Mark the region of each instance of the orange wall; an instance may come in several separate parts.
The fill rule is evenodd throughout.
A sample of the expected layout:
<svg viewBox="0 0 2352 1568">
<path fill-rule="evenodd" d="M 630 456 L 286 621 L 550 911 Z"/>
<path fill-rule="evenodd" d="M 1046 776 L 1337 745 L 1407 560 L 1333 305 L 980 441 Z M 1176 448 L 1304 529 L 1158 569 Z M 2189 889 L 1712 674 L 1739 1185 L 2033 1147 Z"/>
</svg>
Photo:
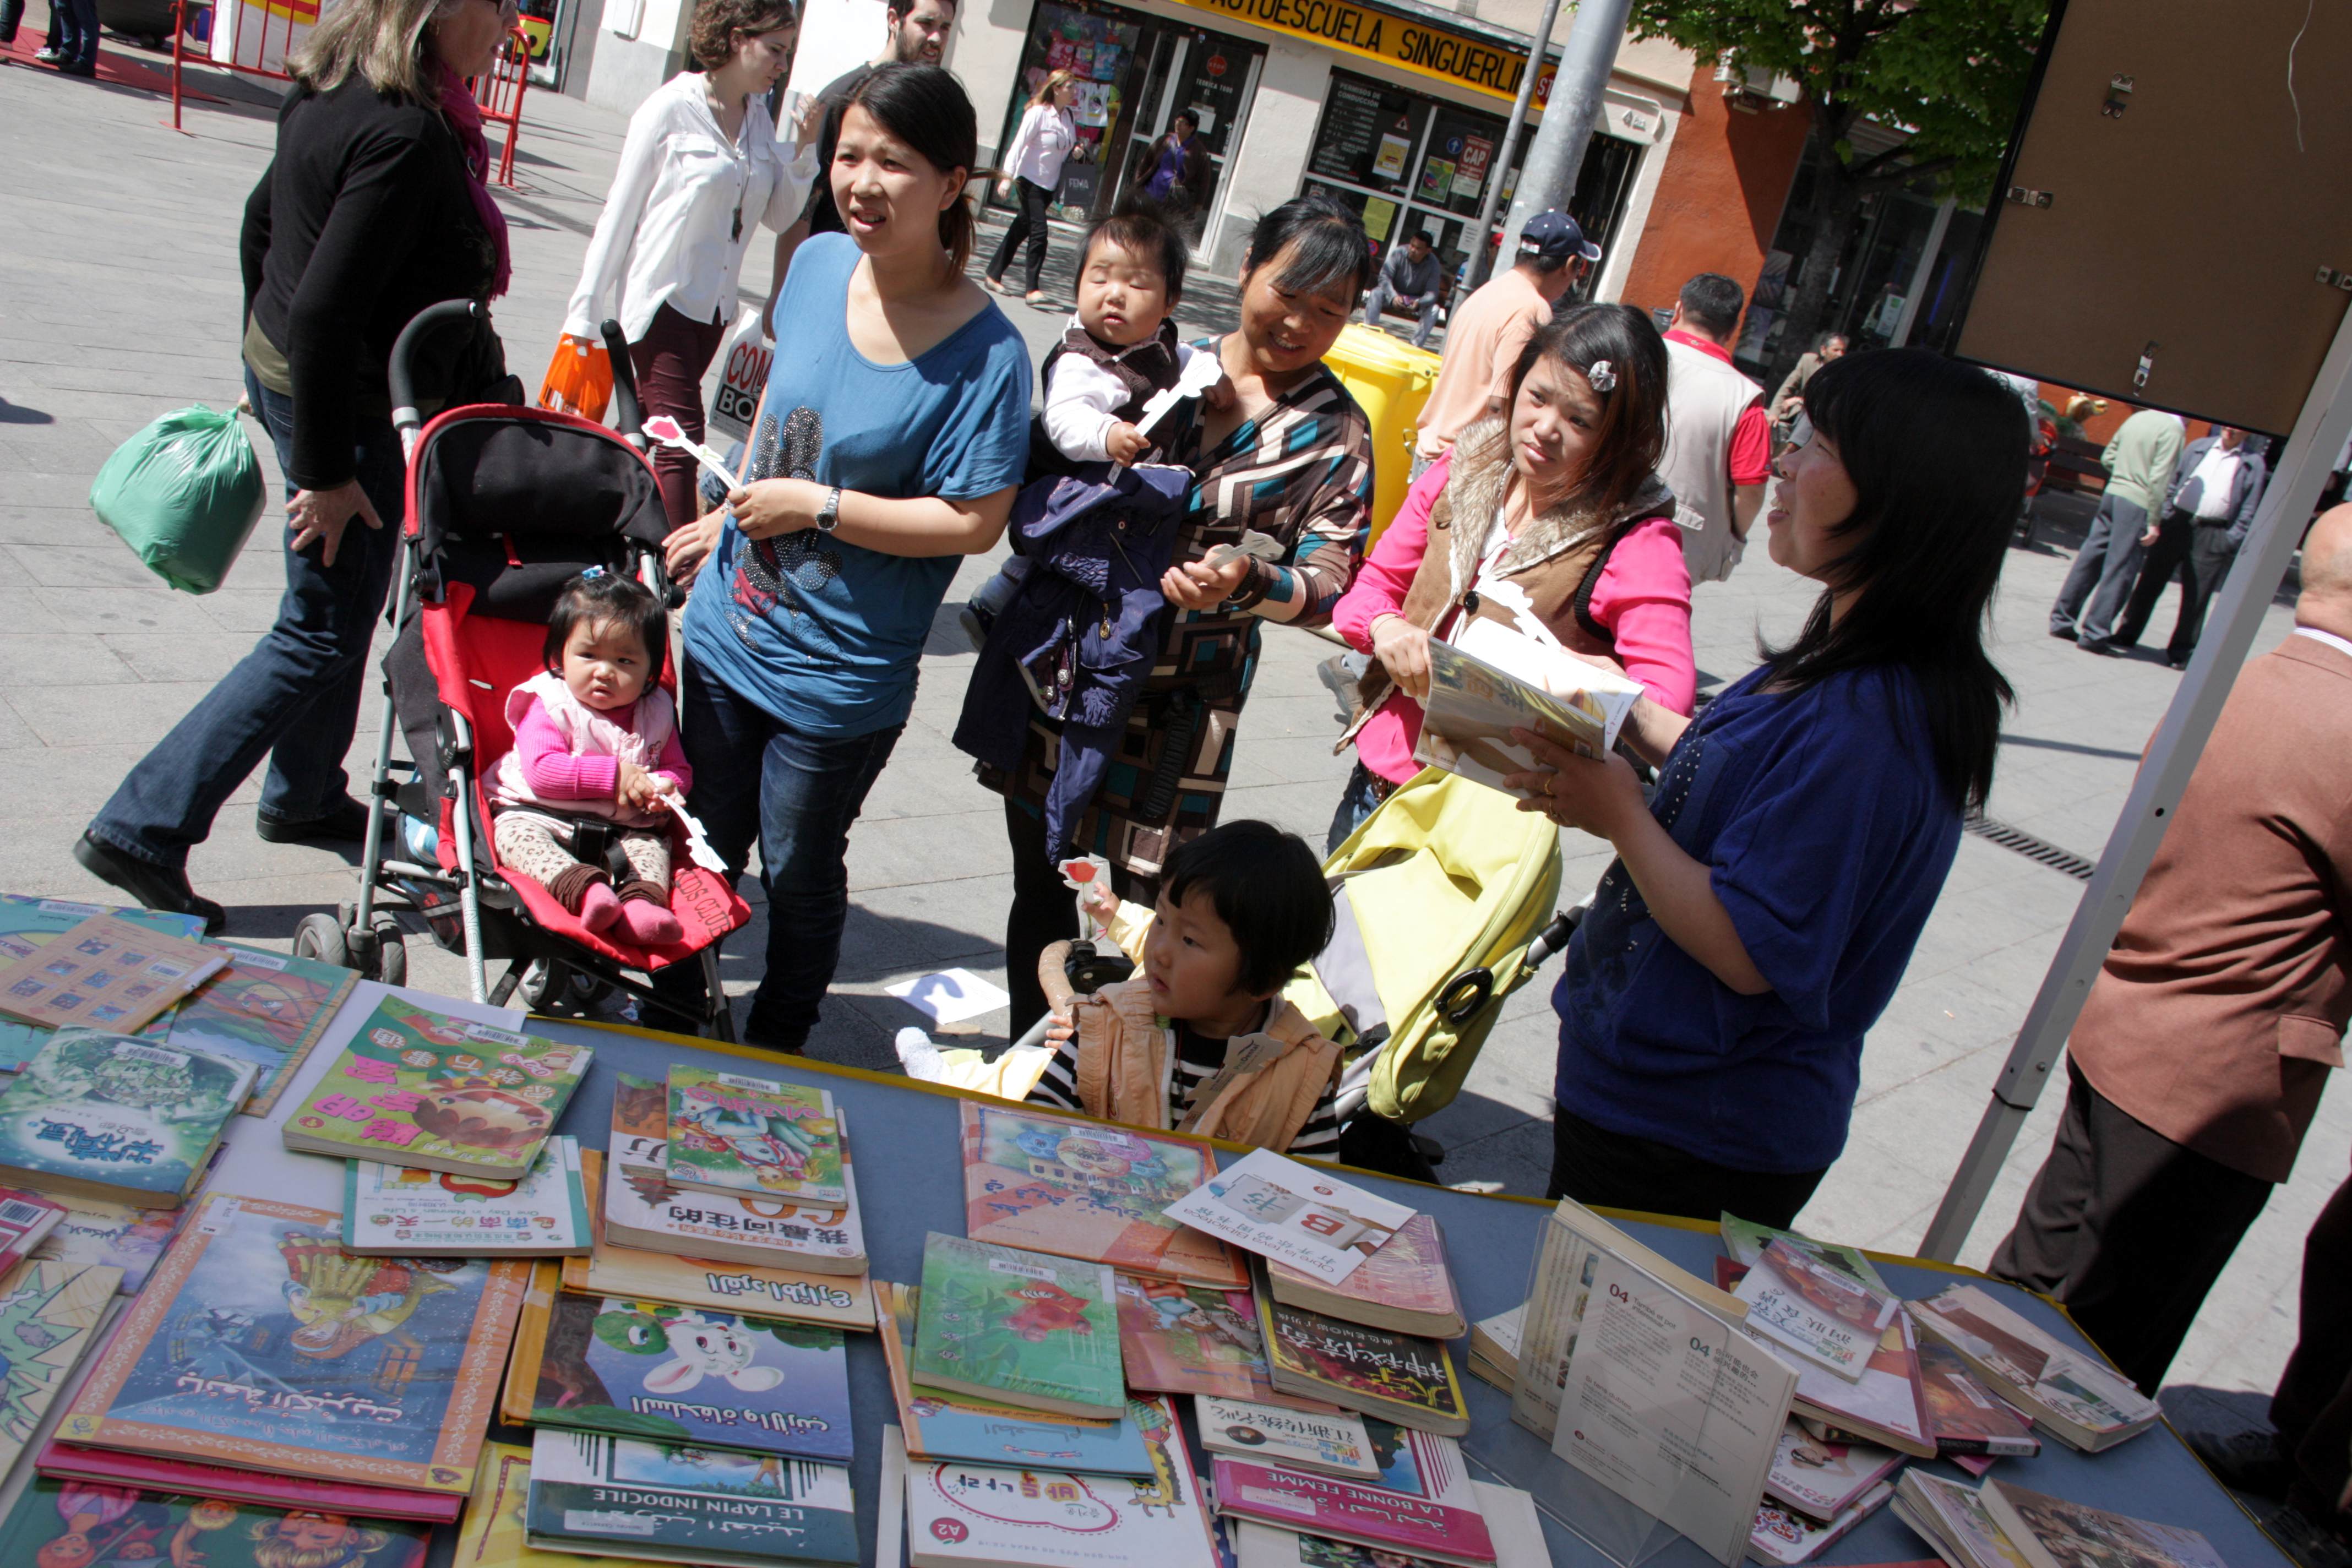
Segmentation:
<svg viewBox="0 0 2352 1568">
<path fill-rule="evenodd" d="M 1801 104 L 1744 112 L 1734 110 L 1713 78 L 1713 65 L 1702 63 L 1694 72 L 1685 116 L 1677 129 L 1624 287 L 1624 302 L 1660 309 L 1673 305 L 1683 283 L 1700 272 L 1720 272 L 1752 291 L 1773 237 L 1811 126 L 1809 110 Z"/>
</svg>

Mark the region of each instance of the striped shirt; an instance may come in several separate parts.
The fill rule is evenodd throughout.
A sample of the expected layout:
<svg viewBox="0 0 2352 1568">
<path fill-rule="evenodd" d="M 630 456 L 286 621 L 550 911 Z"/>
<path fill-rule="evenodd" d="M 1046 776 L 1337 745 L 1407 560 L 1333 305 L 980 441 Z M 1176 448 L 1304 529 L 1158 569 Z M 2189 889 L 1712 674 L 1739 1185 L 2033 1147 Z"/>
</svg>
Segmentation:
<svg viewBox="0 0 2352 1568">
<path fill-rule="evenodd" d="M 1181 1023 L 1175 1026 L 1178 1048 L 1171 1060 L 1172 1079 L 1168 1096 L 1172 1129 L 1191 1114 L 1196 1096 L 1223 1065 L 1230 1040 L 1202 1036 Z M 1336 1077 L 1326 1082 L 1315 1108 L 1286 1152 L 1296 1157 L 1337 1161 L 1339 1153 L 1340 1128 L 1336 1110 Z M 1063 1040 L 1027 1098 L 1028 1101 L 1085 1114 L 1076 1089 L 1076 1039 Z"/>
</svg>

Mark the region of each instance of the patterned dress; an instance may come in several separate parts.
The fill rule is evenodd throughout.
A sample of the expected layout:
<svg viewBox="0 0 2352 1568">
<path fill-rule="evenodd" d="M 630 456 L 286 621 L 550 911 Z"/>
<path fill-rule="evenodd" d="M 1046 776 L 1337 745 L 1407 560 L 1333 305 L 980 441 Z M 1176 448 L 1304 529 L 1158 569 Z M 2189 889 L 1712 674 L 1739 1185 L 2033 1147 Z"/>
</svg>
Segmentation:
<svg viewBox="0 0 2352 1568">
<path fill-rule="evenodd" d="M 1373 486 L 1370 422 L 1335 375 L 1319 364 L 1256 418 L 1245 420 L 1212 449 L 1201 451 L 1198 430 L 1180 439 L 1171 459 L 1192 468 L 1196 478 L 1174 557 L 1191 562 L 1252 530 L 1273 536 L 1286 550 L 1279 563 L 1256 562 L 1235 596 L 1239 606 L 1171 612 L 1161 648 L 1119 748 L 1076 837 L 1076 853 L 1099 855 L 1136 878 L 1156 879 L 1175 846 L 1215 826 L 1232 763 L 1234 734 L 1255 671 L 1263 619 L 1249 607 L 1268 596 L 1305 595 L 1298 625 L 1325 624 L 1362 559 Z M 1058 757 L 1059 730 L 1041 714 L 1033 717 L 1026 756 L 1017 777 L 983 765 L 976 770 L 983 784 L 1040 813 Z"/>
</svg>

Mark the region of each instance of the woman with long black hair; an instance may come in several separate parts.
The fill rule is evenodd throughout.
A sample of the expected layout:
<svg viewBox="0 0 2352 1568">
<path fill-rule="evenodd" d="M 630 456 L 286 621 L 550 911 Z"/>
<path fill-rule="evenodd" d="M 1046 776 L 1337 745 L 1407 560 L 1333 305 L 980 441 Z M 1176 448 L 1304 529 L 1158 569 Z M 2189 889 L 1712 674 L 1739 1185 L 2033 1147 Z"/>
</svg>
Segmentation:
<svg viewBox="0 0 2352 1568">
<path fill-rule="evenodd" d="M 1623 730 L 1633 750 L 1662 771 L 1647 800 L 1625 760 L 1589 761 L 1534 738 L 1541 768 L 1512 779 L 1553 819 L 1610 839 L 1618 852 L 1575 936 L 1553 1001 L 1560 1017 L 1552 1195 L 1713 1220 L 1725 1210 L 1776 1226 L 1790 1222 L 1844 1145 L 1864 1035 L 1891 998 L 1954 859 L 1963 816 L 1988 794 L 2009 686 L 1983 648 L 1983 626 L 2022 489 L 2028 431 L 2013 395 L 1981 372 L 1921 350 L 1854 355 L 1822 366 L 1806 389 L 1794 446 L 1780 458 L 1767 516 L 1771 559 L 1824 587 L 1802 631 L 1689 720 L 1643 698 Z"/>
</svg>

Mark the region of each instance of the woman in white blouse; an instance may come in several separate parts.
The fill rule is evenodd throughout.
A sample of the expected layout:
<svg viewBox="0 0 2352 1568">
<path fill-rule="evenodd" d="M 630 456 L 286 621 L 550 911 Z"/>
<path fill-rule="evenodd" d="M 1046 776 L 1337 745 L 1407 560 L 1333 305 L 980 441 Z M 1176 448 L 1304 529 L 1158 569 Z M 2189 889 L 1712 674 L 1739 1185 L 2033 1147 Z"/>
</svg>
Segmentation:
<svg viewBox="0 0 2352 1568">
<path fill-rule="evenodd" d="M 1046 208 L 1060 181 L 1065 163 L 1076 141 L 1076 127 L 1071 110 L 1076 98 L 1075 74 L 1066 68 L 1050 72 L 1034 94 L 1012 142 L 998 162 L 1005 173 L 998 181 L 999 195 L 1014 195 L 1018 209 L 986 272 L 988 286 L 1001 293 L 1011 293 L 1002 279 L 1017 246 L 1026 237 L 1026 301 L 1036 305 L 1046 301 L 1040 282 L 1049 240 Z"/>
<path fill-rule="evenodd" d="M 780 233 L 796 220 L 815 173 L 814 107 L 781 143 L 764 98 L 790 67 L 798 31 L 797 0 L 700 0 L 693 17 L 689 48 L 702 70 L 681 73 L 651 93 L 632 117 L 621 157 L 566 315 L 564 332 L 594 341 L 597 323 L 613 317 L 623 325 L 645 413 L 670 415 L 698 441 L 705 431 L 700 384 L 735 312 L 740 267 L 753 230 L 761 223 Z M 695 459 L 673 447 L 657 447 L 653 457 L 671 528 L 693 521 L 698 512 Z M 779 268 L 768 302 L 784 280 Z"/>
</svg>

